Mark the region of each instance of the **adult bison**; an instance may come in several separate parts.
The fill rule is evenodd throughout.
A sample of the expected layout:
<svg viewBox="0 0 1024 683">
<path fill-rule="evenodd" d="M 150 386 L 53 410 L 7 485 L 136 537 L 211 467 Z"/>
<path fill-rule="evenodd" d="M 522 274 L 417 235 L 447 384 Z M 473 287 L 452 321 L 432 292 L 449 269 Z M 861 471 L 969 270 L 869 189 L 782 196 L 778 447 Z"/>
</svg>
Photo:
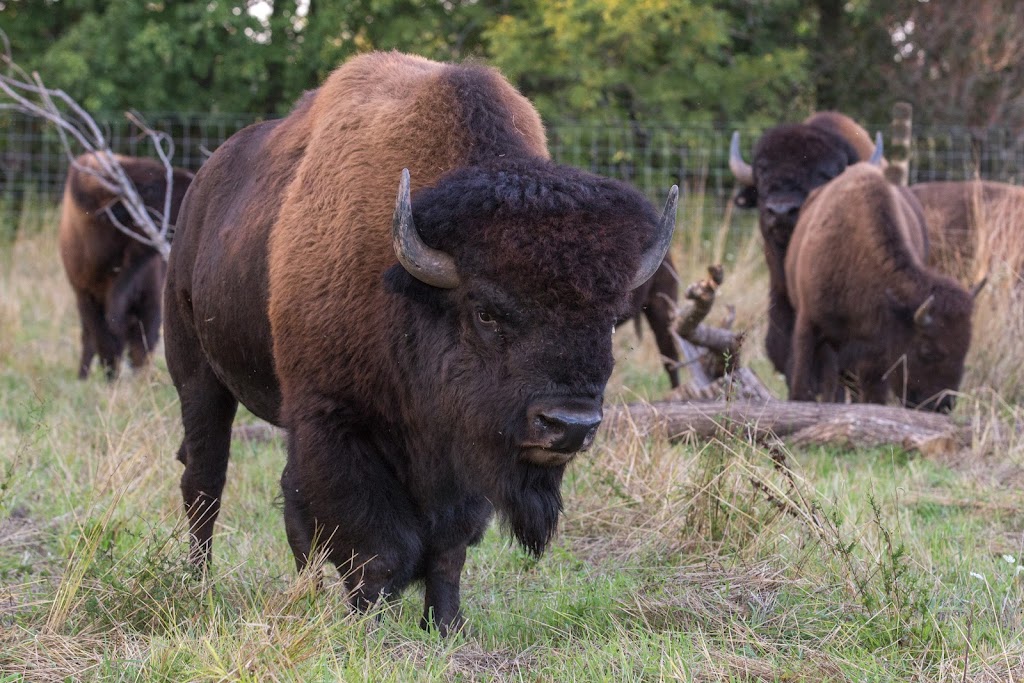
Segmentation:
<svg viewBox="0 0 1024 683">
<path fill-rule="evenodd" d="M 288 431 L 287 462 L 281 480 L 287 536 L 298 566 L 305 566 L 315 546 L 345 575 L 354 607 L 363 608 L 419 579 L 427 585 L 422 623 L 446 632 L 461 626 L 459 583 L 467 547 L 479 541 L 495 510 L 524 548 L 539 556 L 555 530 L 561 507 L 560 484 L 567 462 L 590 445 L 602 417 L 603 392 L 612 367 L 612 325 L 632 310 L 632 293 L 656 272 L 669 246 L 676 213 L 675 187 L 661 218 L 641 194 L 623 184 L 550 162 L 539 114 L 495 69 L 443 64 L 397 53 L 373 53 L 353 58 L 302 99 L 286 118 L 252 125 L 230 138 L 202 167 L 187 195 L 169 264 L 165 330 L 167 363 L 180 397 L 185 436 L 177 457 L 185 464 L 181 488 L 190 519 L 191 560 L 206 563 L 228 463 L 231 426 L 238 402 Z"/>
<path fill-rule="evenodd" d="M 983 258 L 1005 261 L 1011 272 L 1020 275 L 1024 270 L 1024 188 L 1004 183 L 977 180 L 979 181 L 945 181 L 918 183 L 909 187 L 922 205 L 929 230 L 930 251 L 927 263 L 958 279 L 971 278 L 978 269 L 974 262 L 976 255 L 983 254 Z"/>
<path fill-rule="evenodd" d="M 736 204 L 743 208 L 757 208 L 759 224 L 769 276 L 769 314 L 765 344 L 768 357 L 778 372 L 787 373 L 790 340 L 794 319 L 794 313 L 787 294 L 784 267 L 786 252 L 802 206 L 809 193 L 837 176 L 853 163 L 870 160 L 881 163 L 881 141 L 873 145 L 867 132 L 850 118 L 836 111 L 818 112 L 799 124 L 783 124 L 767 130 L 754 145 L 752 165 L 745 162 L 740 153 L 738 132 L 733 134 L 730 149 L 730 167 L 739 185 Z"/>
<path fill-rule="evenodd" d="M 908 190 L 891 185 L 877 166 L 860 162 L 810 195 L 802 210 L 786 256 L 785 267 L 788 292 L 796 313 L 792 341 L 792 368 L 789 377 L 790 399 L 812 400 L 818 391 L 830 398 L 838 384 L 839 367 L 856 371 L 863 401 L 885 403 L 890 386 L 908 405 L 936 410 L 950 410 L 961 378 L 971 335 L 972 296 L 953 280 L 926 266 L 927 234 L 920 205 Z"/>
<path fill-rule="evenodd" d="M 123 351 L 127 345 L 130 365 L 136 368 L 145 365 L 159 338 L 161 302 L 165 265 L 159 253 L 118 229 L 105 210 L 110 209 L 121 223 L 130 229 L 135 227 L 115 196 L 87 169 L 99 169 L 98 162 L 91 153 L 78 157 L 70 169 L 66 181 L 59 230 L 60 253 L 67 277 L 74 291 L 82 329 L 81 336 L 82 347 L 78 375 L 82 379 L 87 377 L 94 357 L 98 354 L 108 380 L 116 376 Z M 163 210 L 166 190 L 166 168 L 157 160 L 116 155 L 117 160 L 146 205 Z M 182 169 L 173 169 L 169 221 L 174 223 L 183 197 L 193 175 Z"/>
</svg>

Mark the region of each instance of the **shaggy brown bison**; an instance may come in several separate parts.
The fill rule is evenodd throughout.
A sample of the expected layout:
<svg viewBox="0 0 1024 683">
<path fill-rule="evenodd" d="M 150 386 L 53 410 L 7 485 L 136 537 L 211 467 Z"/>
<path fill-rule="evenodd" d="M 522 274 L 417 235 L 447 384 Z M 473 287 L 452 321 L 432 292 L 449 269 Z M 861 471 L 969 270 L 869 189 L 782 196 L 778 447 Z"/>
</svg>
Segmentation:
<svg viewBox="0 0 1024 683">
<path fill-rule="evenodd" d="M 752 166 L 743 160 L 739 148 L 739 133 L 733 134 L 730 151 L 730 167 L 740 187 L 736 199 L 737 205 L 743 208 L 757 208 L 763 247 L 769 273 L 769 315 L 765 344 L 768 357 L 778 372 L 787 373 L 790 345 L 794 314 L 787 295 L 784 268 L 786 251 L 801 208 L 809 192 L 836 177 L 851 164 L 875 158 L 876 163 L 881 159 L 880 139 L 873 146 L 867 132 L 846 115 L 832 111 L 816 113 L 800 124 L 783 124 L 767 130 L 754 145 Z"/>
<path fill-rule="evenodd" d="M 929 230 L 930 251 L 927 263 L 960 280 L 972 278 L 978 269 L 973 261 L 978 251 L 998 261 L 1005 261 L 1011 272 L 1021 274 L 1024 270 L 1024 188 L 1010 184 L 988 181 L 945 181 L 914 184 L 910 188 L 923 207 Z"/>
<path fill-rule="evenodd" d="M 891 185 L 877 166 L 860 162 L 810 195 L 802 210 L 787 253 L 785 265 L 788 292 L 796 313 L 792 341 L 792 368 L 789 377 L 790 399 L 812 400 L 818 392 L 830 398 L 838 385 L 838 368 L 853 369 L 858 376 L 862 400 L 884 404 L 890 386 L 908 405 L 937 410 L 950 410 L 961 379 L 971 334 L 972 296 L 953 280 L 926 266 L 927 235 L 920 206 L 908 190 Z"/>
<path fill-rule="evenodd" d="M 288 431 L 287 462 L 281 480 L 287 536 L 299 569 L 317 548 L 346 576 L 354 607 L 363 608 L 419 579 L 426 583 L 423 623 L 445 632 L 460 627 L 460 577 L 468 546 L 479 541 L 495 511 L 526 550 L 539 556 L 553 535 L 561 508 L 560 484 L 567 462 L 591 444 L 602 417 L 603 392 L 612 367 L 612 325 L 633 311 L 632 293 L 656 272 L 668 248 L 675 221 L 675 187 L 661 218 L 640 193 L 621 183 L 550 162 L 538 113 L 497 71 L 481 66 L 443 64 L 397 53 L 370 53 L 349 60 L 283 119 L 249 126 L 222 145 L 200 170 L 185 200 L 170 260 L 166 295 L 166 357 L 181 403 L 185 436 L 177 457 L 185 464 L 181 486 L 190 521 L 192 561 L 206 563 L 228 463 L 231 426 L 238 402 Z"/>
<path fill-rule="evenodd" d="M 104 211 L 109 207 L 123 226 L 135 227 L 115 197 L 90 172 L 71 166 L 66 181 L 59 230 L 60 252 L 67 277 L 74 291 L 82 329 L 82 345 L 78 377 L 87 378 L 93 357 L 97 354 L 109 380 L 116 376 L 122 353 L 127 345 L 130 364 L 136 368 L 145 365 L 159 338 L 162 289 L 165 265 L 158 252 L 119 230 Z M 163 164 L 153 159 L 116 156 L 118 161 L 146 205 L 162 211 L 165 197 L 166 173 Z M 191 172 L 174 168 L 170 208 L 170 223 L 176 220 L 179 207 L 192 178 Z M 77 163 L 87 168 L 97 168 L 97 162 L 90 153 L 76 158 Z"/>
</svg>

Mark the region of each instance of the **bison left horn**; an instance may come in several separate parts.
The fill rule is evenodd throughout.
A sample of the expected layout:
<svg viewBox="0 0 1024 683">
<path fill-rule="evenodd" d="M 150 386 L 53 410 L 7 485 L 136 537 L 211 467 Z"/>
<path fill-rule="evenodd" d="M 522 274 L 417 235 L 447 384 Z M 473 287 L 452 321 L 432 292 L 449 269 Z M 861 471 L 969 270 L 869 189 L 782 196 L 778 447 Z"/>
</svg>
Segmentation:
<svg viewBox="0 0 1024 683">
<path fill-rule="evenodd" d="M 883 136 L 881 132 L 876 132 L 875 141 L 875 147 L 871 156 L 868 162 L 872 165 L 880 167 L 882 164 L 884 149 Z"/>
<path fill-rule="evenodd" d="M 449 289 L 456 287 L 460 282 L 454 260 L 448 253 L 428 246 L 422 240 L 413 221 L 410 192 L 410 175 L 408 169 L 403 169 L 393 218 L 392 235 L 394 249 L 401 265 L 414 277 L 424 283 L 438 288 Z"/>
<path fill-rule="evenodd" d="M 673 185 L 670 190 L 663 214 L 659 223 L 655 241 L 644 253 L 639 267 L 630 288 L 635 289 L 649 280 L 661 265 L 670 247 L 675 225 L 679 190 L 677 185 Z"/>
<path fill-rule="evenodd" d="M 913 319 L 914 324 L 919 327 L 928 327 L 932 322 L 932 317 L 930 312 L 935 300 L 935 295 L 931 293 L 917 309 L 914 314 Z"/>
<path fill-rule="evenodd" d="M 739 131 L 734 131 L 730 143 L 730 150 L 729 167 L 734 176 L 739 183 L 750 186 L 754 184 L 752 167 L 748 163 L 744 161 L 740 152 L 740 135 Z"/>
</svg>

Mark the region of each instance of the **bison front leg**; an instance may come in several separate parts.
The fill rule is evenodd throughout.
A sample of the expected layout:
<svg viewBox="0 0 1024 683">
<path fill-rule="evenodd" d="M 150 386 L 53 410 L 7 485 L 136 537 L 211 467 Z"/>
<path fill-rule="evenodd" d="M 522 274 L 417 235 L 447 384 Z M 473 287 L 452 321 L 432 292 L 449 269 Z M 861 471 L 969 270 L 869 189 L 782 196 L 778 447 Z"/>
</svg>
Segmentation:
<svg viewBox="0 0 1024 683">
<path fill-rule="evenodd" d="M 460 630 L 466 625 L 460 607 L 460 586 L 461 574 L 466 558 L 466 546 L 462 545 L 428 557 L 427 562 L 425 601 L 424 611 L 420 624 L 422 628 L 427 629 L 434 625 L 443 637 Z"/>
<path fill-rule="evenodd" d="M 86 379 L 97 350 L 96 344 L 97 328 L 103 321 L 102 307 L 85 293 L 75 291 L 76 301 L 81 323 L 81 350 L 78 374 L 78 379 Z"/>
<path fill-rule="evenodd" d="M 813 326 L 810 321 L 798 315 L 792 337 L 791 373 L 789 379 L 789 400 L 810 401 L 815 399 L 815 390 L 818 383 L 816 374 L 815 361 L 818 343 Z"/>
</svg>

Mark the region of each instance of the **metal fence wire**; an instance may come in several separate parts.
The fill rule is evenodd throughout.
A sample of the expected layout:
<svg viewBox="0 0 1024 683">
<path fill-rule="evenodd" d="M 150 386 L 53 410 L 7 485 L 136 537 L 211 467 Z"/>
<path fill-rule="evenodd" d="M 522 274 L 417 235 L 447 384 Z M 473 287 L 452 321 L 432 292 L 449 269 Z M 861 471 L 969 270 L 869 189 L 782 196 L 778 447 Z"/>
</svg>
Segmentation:
<svg viewBox="0 0 1024 683">
<path fill-rule="evenodd" d="M 715 226 L 730 212 L 725 211 L 734 190 L 734 180 L 728 168 L 728 146 L 733 127 L 686 126 L 669 123 L 602 125 L 549 121 L 547 128 L 550 150 L 555 161 L 630 182 L 656 201 L 661 201 L 670 185 L 678 183 L 683 193 L 680 219 Z M 0 112 L 0 220 L 8 228 L 27 213 L 60 201 L 68 161 L 54 126 L 13 112 Z M 1008 129 L 991 128 L 980 131 L 963 127 L 915 127 L 911 153 L 910 182 L 980 178 L 1020 184 L 1024 181 L 1024 135 Z M 174 165 L 195 170 L 227 137 L 262 118 L 251 114 L 148 113 L 142 116 L 152 127 L 170 135 L 175 143 Z M 96 117 L 114 152 L 135 156 L 154 156 L 150 141 L 119 114 Z M 742 146 L 748 160 L 751 147 L 763 130 L 741 127 Z M 888 130 L 888 125 L 868 126 L 868 130 Z"/>
</svg>

